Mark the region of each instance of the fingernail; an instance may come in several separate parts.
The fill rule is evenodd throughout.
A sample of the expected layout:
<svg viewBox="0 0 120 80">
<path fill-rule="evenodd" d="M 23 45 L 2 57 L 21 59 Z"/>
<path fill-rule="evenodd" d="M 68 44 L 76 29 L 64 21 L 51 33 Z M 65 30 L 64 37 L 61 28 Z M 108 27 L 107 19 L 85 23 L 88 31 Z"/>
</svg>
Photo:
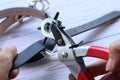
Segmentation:
<svg viewBox="0 0 120 80">
<path fill-rule="evenodd" d="M 110 71 L 112 66 L 112 61 L 113 63 L 112 59 L 109 59 L 106 65 L 106 71 Z"/>
</svg>

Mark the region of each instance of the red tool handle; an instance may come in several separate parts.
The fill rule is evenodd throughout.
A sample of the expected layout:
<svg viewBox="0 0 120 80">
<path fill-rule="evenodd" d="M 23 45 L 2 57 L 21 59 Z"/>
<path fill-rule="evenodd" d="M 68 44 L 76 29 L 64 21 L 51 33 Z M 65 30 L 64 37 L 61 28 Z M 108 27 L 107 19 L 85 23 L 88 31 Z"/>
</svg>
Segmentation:
<svg viewBox="0 0 120 80">
<path fill-rule="evenodd" d="M 86 55 L 84 56 L 93 57 L 100 58 L 101 59 L 108 60 L 109 56 L 109 52 L 108 48 L 103 47 L 99 46 L 90 46 L 87 51 Z M 81 69 L 78 75 L 78 80 L 95 80 L 93 76 L 89 73 L 89 70 L 86 70 L 85 74 L 82 70 L 83 69 Z"/>
</svg>

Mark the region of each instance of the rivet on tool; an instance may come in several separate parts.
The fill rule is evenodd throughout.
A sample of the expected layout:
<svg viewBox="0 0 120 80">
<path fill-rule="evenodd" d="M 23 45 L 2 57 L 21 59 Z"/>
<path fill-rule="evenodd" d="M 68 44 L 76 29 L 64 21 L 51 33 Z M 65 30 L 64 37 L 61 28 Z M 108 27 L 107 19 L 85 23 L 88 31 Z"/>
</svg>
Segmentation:
<svg viewBox="0 0 120 80">
<path fill-rule="evenodd" d="M 57 43 L 61 45 L 62 43 L 62 39 L 58 39 Z"/>
<path fill-rule="evenodd" d="M 62 52 L 62 56 L 63 58 L 67 58 L 68 57 L 68 53 L 66 52 Z"/>
</svg>

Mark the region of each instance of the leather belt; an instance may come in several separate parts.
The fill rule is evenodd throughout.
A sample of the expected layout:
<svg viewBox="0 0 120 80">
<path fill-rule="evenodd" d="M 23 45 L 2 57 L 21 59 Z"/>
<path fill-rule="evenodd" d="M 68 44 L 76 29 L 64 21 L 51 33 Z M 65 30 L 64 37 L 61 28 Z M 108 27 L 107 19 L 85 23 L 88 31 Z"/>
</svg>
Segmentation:
<svg viewBox="0 0 120 80">
<path fill-rule="evenodd" d="M 0 19 L 5 18 L 0 24 L 0 35 L 10 26 L 15 23 L 21 20 L 25 17 L 29 16 L 33 16 L 41 19 L 45 19 L 46 17 L 45 13 L 36 9 L 31 8 L 19 7 L 17 8 L 11 8 L 0 11 Z"/>
<path fill-rule="evenodd" d="M 120 17 L 120 12 L 118 11 L 115 11 L 111 12 L 99 18 L 87 23 L 80 26 L 75 27 L 68 30 L 65 31 L 71 36 L 74 36 L 89 30 L 92 29 L 93 29 L 109 21 Z"/>
</svg>

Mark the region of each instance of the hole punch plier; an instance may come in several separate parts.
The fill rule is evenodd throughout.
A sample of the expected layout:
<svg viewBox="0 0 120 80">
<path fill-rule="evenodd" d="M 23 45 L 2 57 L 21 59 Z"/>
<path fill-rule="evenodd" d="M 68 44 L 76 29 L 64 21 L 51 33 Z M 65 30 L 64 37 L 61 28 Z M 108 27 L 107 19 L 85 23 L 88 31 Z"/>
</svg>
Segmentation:
<svg viewBox="0 0 120 80">
<path fill-rule="evenodd" d="M 44 52 L 42 52 L 42 56 L 43 54 L 47 59 L 54 60 L 59 60 L 67 66 L 65 67 L 68 67 L 71 72 L 76 78 L 76 79 L 81 80 L 94 80 L 94 79 L 87 70 L 84 62 L 83 57 L 87 57 L 86 56 L 99 58 L 107 60 L 109 55 L 108 56 L 109 52 L 108 49 L 104 47 L 98 46 L 74 46 L 76 45 L 72 38 L 65 32 L 61 22 L 57 20 L 48 18 L 46 19 L 42 22 L 41 29 L 42 34 L 46 37 L 54 39 L 57 45 L 57 51 L 55 52 L 50 52 L 49 50 Z M 47 25 L 48 24 L 50 25 Z"/>
<path fill-rule="evenodd" d="M 120 17 L 120 12 L 118 11 L 114 11 L 97 19 L 93 21 L 87 23 L 83 25 L 75 27 L 65 31 L 61 21 L 57 20 L 59 13 L 56 14 L 54 18 L 55 19 L 49 18 L 44 19 L 42 23 L 40 28 L 42 33 L 45 38 L 45 39 L 40 40 L 34 43 L 30 46 L 24 50 L 20 53 L 18 55 L 15 60 L 14 59 L 13 65 L 11 70 L 15 69 L 19 67 L 28 62 L 33 62 L 40 59 L 45 58 L 52 60 L 58 60 L 62 62 L 68 67 L 71 72 L 76 78 L 76 79 L 81 80 L 94 80 L 94 79 L 90 73 L 86 68 L 83 58 L 84 57 L 88 56 L 93 57 L 99 58 L 107 60 L 108 58 L 108 54 L 109 52 L 107 48 L 99 46 L 83 46 L 82 43 L 83 42 L 82 40 L 80 44 L 75 44 L 75 43 L 71 37 L 72 37 L 81 33 L 95 28 L 102 24 L 103 24 L 109 21 Z M 54 52 L 50 50 L 53 50 L 56 44 L 57 44 L 57 51 Z"/>
</svg>

